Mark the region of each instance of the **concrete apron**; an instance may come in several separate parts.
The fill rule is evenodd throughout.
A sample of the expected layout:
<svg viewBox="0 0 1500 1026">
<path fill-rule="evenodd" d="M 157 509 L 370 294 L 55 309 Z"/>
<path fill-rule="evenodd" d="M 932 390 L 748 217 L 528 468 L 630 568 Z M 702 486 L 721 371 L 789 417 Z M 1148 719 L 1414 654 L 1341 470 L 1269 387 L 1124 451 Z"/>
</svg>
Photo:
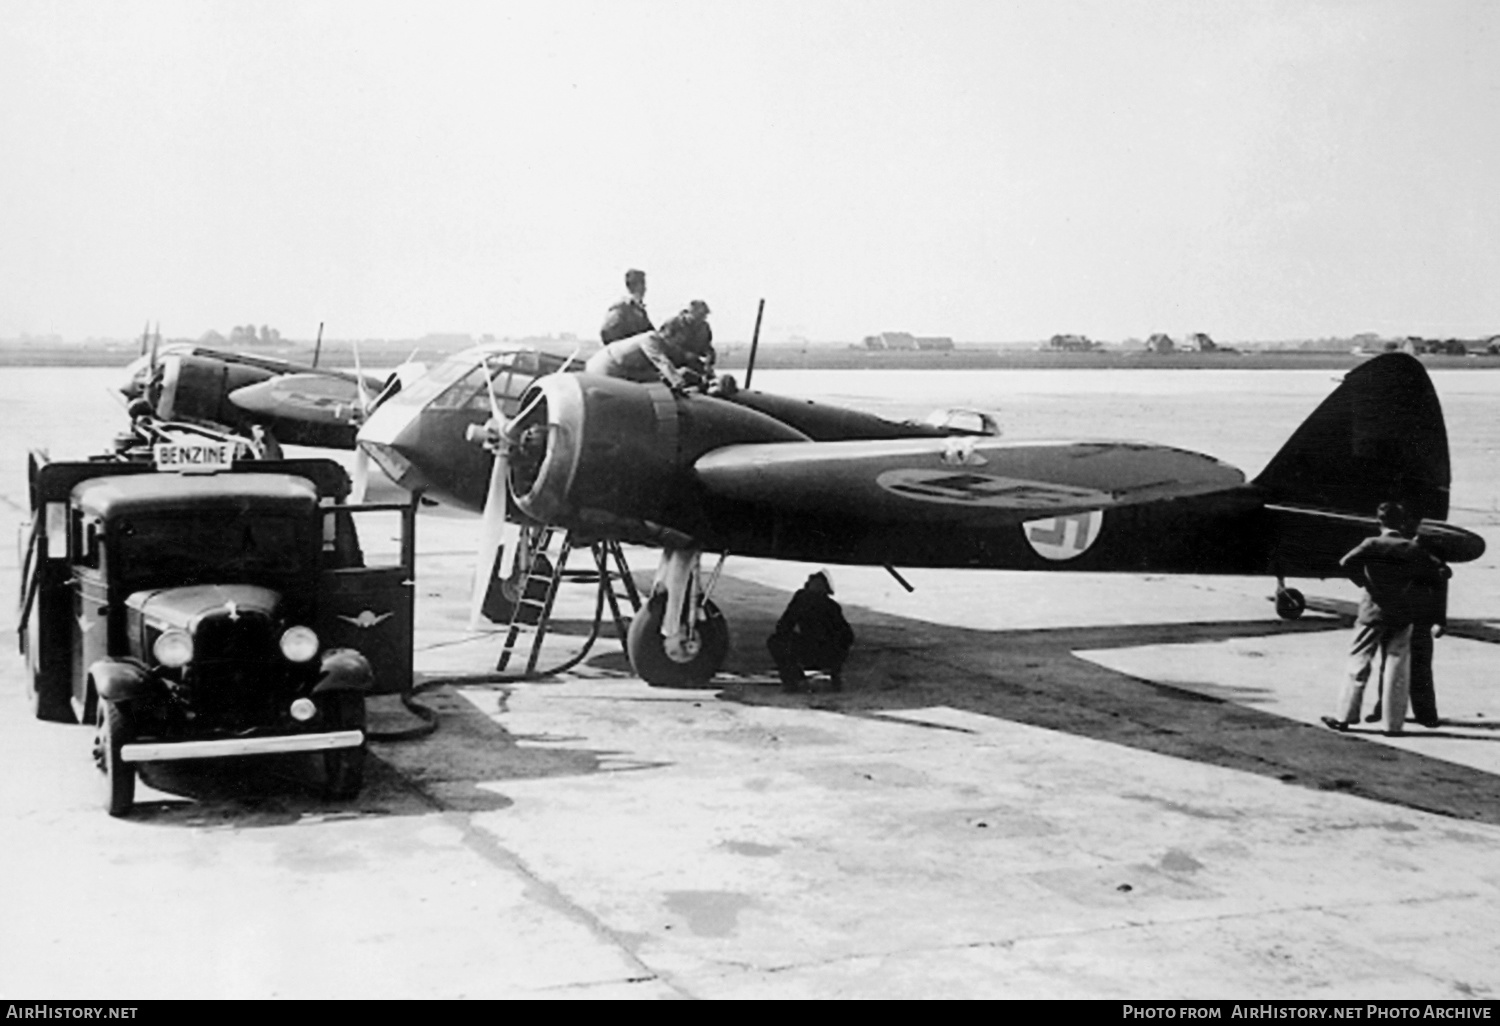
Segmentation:
<svg viewBox="0 0 1500 1026">
<path fill-rule="evenodd" d="M 374 744 L 368 784 L 357 802 L 333 804 L 260 764 L 147 776 L 136 817 L 119 822 L 98 811 L 87 729 L 34 723 L 13 700 L 0 720 L 0 801 L 7 869 L 0 881 L 0 992 L 20 996 L 595 996 L 1492 997 L 1500 987 L 1500 956 L 1491 926 L 1500 910 L 1500 816 L 1492 773 L 1308 726 L 1332 694 L 1346 635 L 1333 618 L 1283 626 L 1270 616 L 1266 581 L 913 572 L 910 596 L 881 571 L 835 568 L 838 595 L 860 635 L 843 695 L 782 696 L 762 641 L 807 567 L 733 560 L 718 593 L 736 639 L 726 671 L 709 691 L 661 691 L 635 681 L 609 632 L 577 670 L 539 683 L 479 685 L 504 636 L 466 634 L 467 543 L 423 556 L 419 579 L 418 669 L 471 677 L 422 696 L 442 717 L 439 733 L 418 742 Z M 1446 716 L 1485 675 L 1478 664 L 1441 662 L 1459 647 L 1439 642 L 1439 697 Z M 592 593 L 565 598 L 551 652 L 575 651 L 587 631 Z M 393 698 L 371 703 L 377 730 L 408 723 Z M 1102 665 L 1102 653 L 1141 660 L 1125 672 Z M 4 671 L 10 694 L 19 693 L 19 661 Z"/>
<path fill-rule="evenodd" d="M 998 574 L 911 573 L 921 598 L 907 599 L 880 571 L 837 569 L 840 594 L 861 637 L 844 695 L 781 696 L 760 646 L 788 592 L 810 568 L 739 561 L 720 589 L 737 640 L 725 673 L 707 692 L 652 690 L 631 677 L 612 642 L 572 673 L 544 682 L 460 687 L 444 705 L 444 731 L 471 735 L 444 764 L 418 744 L 379 746 L 380 755 L 440 805 L 456 811 L 671 990 L 694 996 L 864 996 L 1454 998 L 1493 996 L 1500 987 L 1500 945 L 1489 928 L 1500 908 L 1500 837 L 1492 772 L 1394 751 L 1308 726 L 1331 700 L 1345 638 L 1336 620 L 1283 625 L 1269 618 L 1265 582 Z M 497 638 L 464 640 L 430 619 L 419 667 L 480 669 L 499 651 Z M 1441 702 L 1456 710 L 1465 670 L 1439 665 Z"/>
</svg>

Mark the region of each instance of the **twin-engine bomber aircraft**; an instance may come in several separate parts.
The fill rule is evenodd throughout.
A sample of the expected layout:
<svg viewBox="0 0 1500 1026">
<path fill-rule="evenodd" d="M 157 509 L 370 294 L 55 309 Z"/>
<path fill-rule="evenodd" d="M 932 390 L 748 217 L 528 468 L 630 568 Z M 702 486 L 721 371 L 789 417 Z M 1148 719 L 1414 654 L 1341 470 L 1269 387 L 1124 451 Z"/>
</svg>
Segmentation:
<svg viewBox="0 0 1500 1026">
<path fill-rule="evenodd" d="M 1353 369 L 1254 480 L 1213 457 L 1166 446 L 1110 441 L 1007 441 L 988 434 L 889 420 L 838 407 L 747 390 L 678 395 L 666 387 L 578 373 L 546 373 L 562 367 L 533 353 L 447 364 L 377 408 L 359 432 L 359 442 L 397 483 L 500 520 L 511 500 L 525 518 L 590 537 L 657 546 L 664 550 L 654 595 L 630 627 L 629 656 L 634 670 L 650 684 L 680 685 L 706 682 L 721 666 L 729 647 L 726 622 L 705 591 L 699 565 L 704 552 L 835 564 L 1170 574 L 1272 575 L 1277 579 L 1277 610 L 1287 619 L 1300 615 L 1306 602 L 1284 579 L 1339 577 L 1338 559 L 1376 529 L 1372 513 L 1380 502 L 1398 498 L 1423 519 L 1422 537 L 1449 562 L 1472 561 L 1484 552 L 1483 538 L 1447 523 L 1450 471 L 1446 431 L 1437 396 L 1420 361 L 1401 353 L 1379 356 Z M 500 458 L 463 441 L 466 427 L 494 417 Z"/>
<path fill-rule="evenodd" d="M 173 344 L 161 349 L 155 345 L 129 366 L 119 391 L 129 399 L 145 398 L 160 419 L 197 424 L 246 435 L 254 425 L 269 430 L 279 443 L 352 450 L 362 415 L 390 384 L 383 378 L 200 346 Z"/>
<path fill-rule="evenodd" d="M 354 501 L 363 499 L 368 481 L 368 459 L 356 445 L 357 428 L 380 402 L 423 373 L 422 365 L 408 362 L 384 378 L 315 365 L 303 364 L 268 357 L 179 343 L 161 347 L 159 333 L 143 335 L 141 356 L 129 365 L 119 391 L 130 401 L 145 400 L 153 415 L 168 426 L 192 425 L 259 441 L 255 451 L 274 459 L 284 444 L 356 451 Z"/>
</svg>

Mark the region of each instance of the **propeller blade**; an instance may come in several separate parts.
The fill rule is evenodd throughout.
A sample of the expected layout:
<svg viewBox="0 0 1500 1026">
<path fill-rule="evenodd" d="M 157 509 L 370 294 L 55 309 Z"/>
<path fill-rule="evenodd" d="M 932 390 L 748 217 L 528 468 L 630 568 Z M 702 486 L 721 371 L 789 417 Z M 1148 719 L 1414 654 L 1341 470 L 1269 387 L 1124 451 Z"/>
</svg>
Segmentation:
<svg viewBox="0 0 1500 1026">
<path fill-rule="evenodd" d="M 479 630 L 485 596 L 501 570 L 499 565 L 507 532 L 508 494 L 506 478 L 507 462 L 502 444 L 494 455 L 487 495 L 482 515 L 480 537 L 476 555 L 469 625 L 471 630 Z"/>
<path fill-rule="evenodd" d="M 368 488 L 370 471 L 370 457 L 368 451 L 356 444 L 352 481 L 352 486 L 349 501 L 355 504 L 364 502 Z"/>
<path fill-rule="evenodd" d="M 476 554 L 474 587 L 471 595 L 470 630 L 479 630 L 485 597 L 496 579 L 506 573 L 500 562 L 508 539 L 513 557 L 518 548 L 509 524 L 509 497 L 507 479 L 507 458 L 508 442 L 505 434 L 507 423 L 496 391 L 487 356 L 484 363 L 486 374 L 486 388 L 491 410 L 491 420 L 494 430 L 494 456 L 481 524 L 480 539 Z"/>
<path fill-rule="evenodd" d="M 360 423 L 363 423 L 367 418 L 372 406 L 372 398 L 367 392 L 365 379 L 362 368 L 358 341 L 356 339 L 353 343 L 353 353 L 356 366 L 356 375 L 357 393 L 359 400 Z"/>
</svg>

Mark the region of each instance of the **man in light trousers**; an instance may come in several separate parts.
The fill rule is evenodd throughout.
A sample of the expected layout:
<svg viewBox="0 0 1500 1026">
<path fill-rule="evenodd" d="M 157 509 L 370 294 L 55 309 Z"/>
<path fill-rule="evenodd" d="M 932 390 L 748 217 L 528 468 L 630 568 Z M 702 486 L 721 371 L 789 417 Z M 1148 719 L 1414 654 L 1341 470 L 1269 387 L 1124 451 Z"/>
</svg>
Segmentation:
<svg viewBox="0 0 1500 1026">
<path fill-rule="evenodd" d="M 1400 503 L 1386 502 L 1376 511 L 1381 534 L 1363 541 L 1340 561 L 1352 580 L 1364 589 L 1351 645 L 1347 677 L 1341 689 L 1336 715 L 1322 717 L 1323 724 L 1341 732 L 1360 719 L 1364 690 L 1378 659 L 1381 667 L 1380 682 L 1384 734 L 1402 734 L 1408 705 L 1412 625 L 1411 589 L 1414 581 L 1441 581 L 1441 562 L 1403 534 L 1409 515 Z"/>
</svg>

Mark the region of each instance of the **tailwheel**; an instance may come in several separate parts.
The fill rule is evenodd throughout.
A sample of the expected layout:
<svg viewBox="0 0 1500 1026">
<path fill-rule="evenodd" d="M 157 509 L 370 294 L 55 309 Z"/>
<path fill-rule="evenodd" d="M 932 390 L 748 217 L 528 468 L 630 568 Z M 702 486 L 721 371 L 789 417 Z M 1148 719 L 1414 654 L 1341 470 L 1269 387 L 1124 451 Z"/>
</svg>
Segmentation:
<svg viewBox="0 0 1500 1026">
<path fill-rule="evenodd" d="M 136 776 L 135 768 L 121 759 L 121 749 L 135 738 L 135 726 L 128 708 L 101 697 L 98 701 L 98 726 L 94 746 L 94 760 L 101 775 L 102 793 L 105 808 L 109 815 L 119 817 L 127 816 L 133 807 Z"/>
<path fill-rule="evenodd" d="M 324 774 L 324 795 L 331 800 L 349 800 L 357 796 L 362 788 L 366 747 L 364 743 L 357 747 L 325 750 L 322 754 Z M 319 697 L 328 730 L 337 731 L 355 729 L 365 732 L 366 722 L 365 699 L 363 693 L 350 691 L 335 691 Z"/>
<path fill-rule="evenodd" d="M 1279 617 L 1286 620 L 1296 620 L 1302 616 L 1306 608 L 1306 601 L 1304 595 L 1296 588 L 1278 588 L 1275 597 L 1275 608 Z"/>
<path fill-rule="evenodd" d="M 726 620 L 713 601 L 703 600 L 698 619 L 691 632 L 669 639 L 663 637 L 662 625 L 667 603 L 667 593 L 658 590 L 631 621 L 628 636 L 628 654 L 632 668 L 648 685 L 660 687 L 699 687 L 707 684 L 724 663 L 729 650 L 729 634 Z"/>
</svg>

